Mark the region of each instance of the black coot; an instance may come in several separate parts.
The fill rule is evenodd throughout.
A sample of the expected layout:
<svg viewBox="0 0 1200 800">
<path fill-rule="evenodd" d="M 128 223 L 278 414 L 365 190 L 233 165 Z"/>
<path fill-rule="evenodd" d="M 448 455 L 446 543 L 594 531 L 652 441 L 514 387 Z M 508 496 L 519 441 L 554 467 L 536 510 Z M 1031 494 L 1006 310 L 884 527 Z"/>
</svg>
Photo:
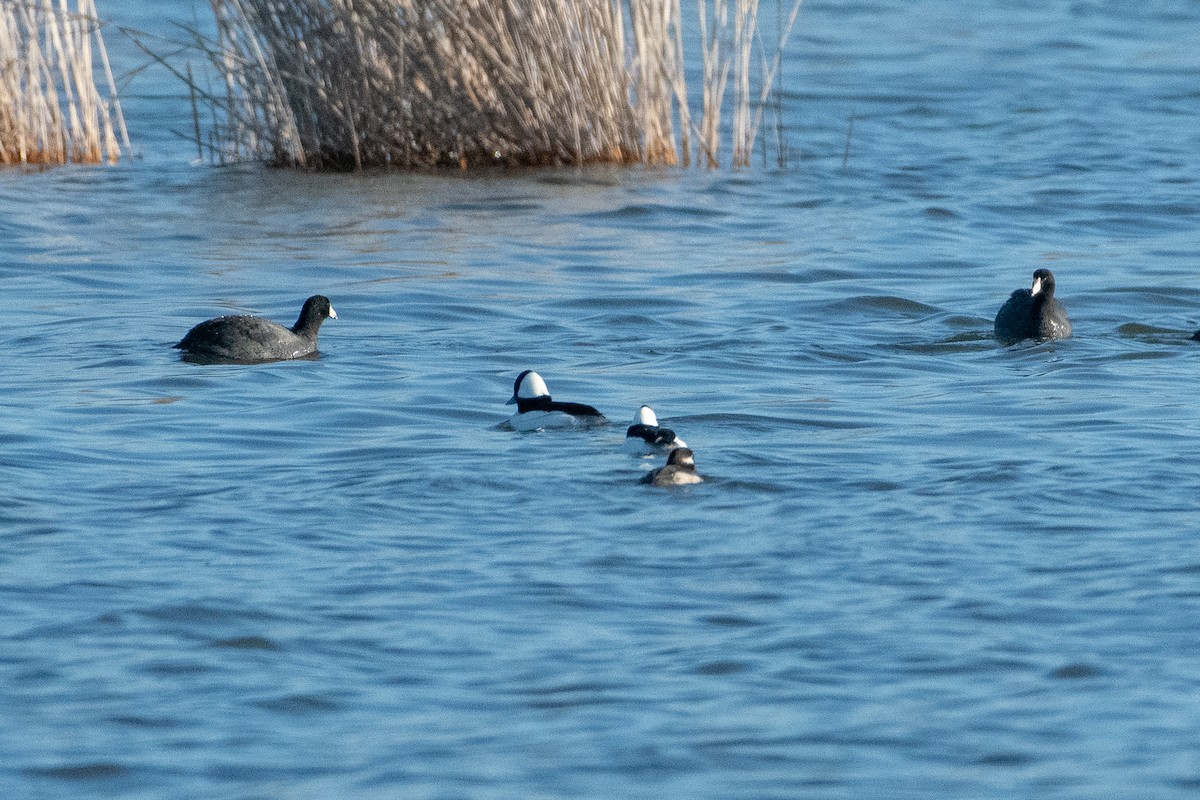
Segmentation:
<svg viewBox="0 0 1200 800">
<path fill-rule="evenodd" d="M 319 328 L 326 318 L 338 318 L 329 299 L 321 295 L 314 295 L 306 300 L 296 324 L 290 329 L 272 321 L 248 315 L 225 316 L 205 321 L 193 327 L 175 347 L 184 351 L 184 358 L 191 361 L 210 362 L 262 362 L 302 358 L 316 354 Z"/>
<path fill-rule="evenodd" d="M 1028 338 L 1040 340 L 1068 338 L 1071 334 L 1072 329 L 1064 306 L 1054 298 L 1055 280 L 1050 270 L 1042 268 L 1034 271 L 1032 288 L 1015 290 L 999 311 L 994 322 L 995 337 L 1007 346 Z"/>
</svg>

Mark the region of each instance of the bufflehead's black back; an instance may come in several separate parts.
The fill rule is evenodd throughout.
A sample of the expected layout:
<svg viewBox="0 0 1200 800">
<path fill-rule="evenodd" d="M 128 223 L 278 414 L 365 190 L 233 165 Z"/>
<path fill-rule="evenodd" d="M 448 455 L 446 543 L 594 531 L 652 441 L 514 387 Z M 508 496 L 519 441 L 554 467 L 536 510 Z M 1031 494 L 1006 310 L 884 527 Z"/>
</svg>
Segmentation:
<svg viewBox="0 0 1200 800">
<path fill-rule="evenodd" d="M 538 373 L 527 369 L 514 380 L 514 394 L 507 404 L 517 404 L 517 411 L 509 420 L 510 425 L 517 431 L 528 431 L 549 428 L 570 428 L 591 427 L 606 424 L 608 420 L 594 407 L 579 403 L 554 401 L 544 381 Z"/>
<path fill-rule="evenodd" d="M 1065 307 L 1054 298 L 1055 280 L 1050 270 L 1042 268 L 1034 271 L 1032 288 L 1015 290 L 997 314 L 994 324 L 994 334 L 1003 344 L 1008 345 L 1027 339 L 1059 339 L 1071 336 L 1072 330 Z"/>
<path fill-rule="evenodd" d="M 627 430 L 625 445 L 627 450 L 642 455 L 650 455 L 666 453 L 678 448 L 686 447 L 686 443 L 671 429 L 659 426 L 657 418 L 653 410 L 648 406 L 642 405 L 633 423 Z"/>
<path fill-rule="evenodd" d="M 643 477 L 641 482 L 661 487 L 702 483 L 703 480 L 696 470 L 693 451 L 685 446 L 671 451 L 665 466 L 654 470 Z"/>
<path fill-rule="evenodd" d="M 329 299 L 321 295 L 314 295 L 306 300 L 296 324 L 290 329 L 272 321 L 258 317 L 243 315 L 225 316 L 205 321 L 194 326 L 175 347 L 184 351 L 183 359 L 204 362 L 263 362 L 302 358 L 316 353 L 319 328 L 326 318 L 338 318 Z"/>
</svg>

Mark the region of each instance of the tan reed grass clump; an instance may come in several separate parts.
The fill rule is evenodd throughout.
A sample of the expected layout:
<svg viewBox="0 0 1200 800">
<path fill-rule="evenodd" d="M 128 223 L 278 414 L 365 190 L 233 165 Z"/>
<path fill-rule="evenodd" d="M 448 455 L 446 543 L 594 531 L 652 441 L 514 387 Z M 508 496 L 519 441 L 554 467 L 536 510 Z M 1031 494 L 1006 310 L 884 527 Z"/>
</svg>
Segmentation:
<svg viewBox="0 0 1200 800">
<path fill-rule="evenodd" d="M 129 142 L 93 0 L 77 0 L 74 13 L 68 9 L 66 0 L 0 0 L 0 164 L 116 163 L 123 147 L 129 152 Z M 104 71 L 111 101 L 105 99 L 97 88 L 93 74 L 98 65 Z"/>
<path fill-rule="evenodd" d="M 348 169 L 386 165 L 407 167 L 578 164 L 598 162 L 690 163 L 693 145 L 704 164 L 717 165 L 721 151 L 721 110 L 731 74 L 735 91 L 730 134 L 734 164 L 748 163 L 786 31 L 781 26 L 775 55 L 752 58 L 761 37 L 755 22 L 759 0 L 698 0 L 703 37 L 704 93 L 699 126 L 690 114 L 679 0 L 211 0 L 217 26 L 216 41 L 196 37 L 220 77 L 220 88 L 205 90 L 189 78 L 193 91 L 206 102 L 216 122 L 209 142 L 197 142 L 218 162 L 249 159 L 319 169 Z M 776 0 L 792 3 L 787 28 L 794 22 L 801 0 Z"/>
</svg>

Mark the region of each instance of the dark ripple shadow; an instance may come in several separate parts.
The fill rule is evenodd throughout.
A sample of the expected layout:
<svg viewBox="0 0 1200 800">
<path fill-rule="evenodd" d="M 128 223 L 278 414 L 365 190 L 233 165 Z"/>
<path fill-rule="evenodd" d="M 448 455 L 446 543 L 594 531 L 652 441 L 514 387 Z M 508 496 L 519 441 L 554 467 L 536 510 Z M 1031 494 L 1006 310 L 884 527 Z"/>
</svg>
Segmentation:
<svg viewBox="0 0 1200 800">
<path fill-rule="evenodd" d="M 799 271 L 790 266 L 772 270 L 756 268 L 737 271 L 708 271 L 699 277 L 691 275 L 674 277 L 666 276 L 663 281 L 668 284 L 677 282 L 681 285 L 690 285 L 699 280 L 703 282 L 747 282 L 754 283 L 807 285 L 842 280 L 849 280 L 858 277 L 857 273 L 825 268 L 812 269 Z"/>
<path fill-rule="evenodd" d="M 539 710 L 561 710 L 585 707 L 611 705 L 626 702 L 630 694 L 630 686 L 625 684 L 587 681 L 521 688 L 511 690 L 511 694 L 528 707 Z"/>
<path fill-rule="evenodd" d="M 542 210 L 543 206 L 542 202 L 513 197 L 486 200 L 448 203 L 437 206 L 438 210 L 450 212 L 485 212 L 490 213 L 525 214 Z"/>
<path fill-rule="evenodd" d="M 671 424 L 680 426 L 687 425 L 701 426 L 710 423 L 755 433 L 768 432 L 782 428 L 802 429 L 811 428 L 838 430 L 854 430 L 874 427 L 868 423 L 822 418 L 798 418 L 751 414 L 717 413 L 704 414 L 676 416 Z"/>
<path fill-rule="evenodd" d="M 239 651 L 265 651 L 274 652 L 283 650 L 282 646 L 268 637 L 256 635 L 243 635 L 213 641 L 210 646 L 215 648 Z"/>
<path fill-rule="evenodd" d="M 130 768 L 118 762 L 109 762 L 101 761 L 41 768 L 27 768 L 21 771 L 27 776 L 39 778 L 48 778 L 66 781 L 89 781 L 124 777 L 131 773 Z"/>
<path fill-rule="evenodd" d="M 727 493 L 757 493 L 773 495 L 789 495 L 795 492 L 797 488 L 804 485 L 804 481 L 800 477 L 793 481 L 776 481 L 737 479 L 724 477 L 700 469 L 700 473 L 704 479 L 704 483 L 693 487 L 677 487 L 682 489 L 695 488 L 702 486 L 711 486 Z M 741 505 L 739 500 L 737 505 L 719 506 L 731 510 Z"/>
<path fill-rule="evenodd" d="M 140 665 L 135 668 L 140 673 L 154 677 L 179 678 L 194 675 L 202 675 L 218 671 L 214 665 L 188 661 L 156 661 Z"/>
<path fill-rule="evenodd" d="M 1102 677 L 1105 671 L 1097 666 L 1083 662 L 1073 662 L 1056 668 L 1049 673 L 1048 677 L 1058 680 L 1081 680 Z"/>
<path fill-rule="evenodd" d="M 632 313 L 622 312 L 621 313 L 599 314 L 580 319 L 581 324 L 599 329 L 618 331 L 627 330 L 629 334 L 635 336 L 637 341 L 643 341 L 647 330 L 670 327 L 669 323 L 660 317 L 655 317 Z"/>
<path fill-rule="evenodd" d="M 171 717 L 156 717 L 141 715 L 114 715 L 105 719 L 110 722 L 127 727 L 154 730 L 171 730 L 184 728 L 188 725 L 183 719 Z"/>
<path fill-rule="evenodd" d="M 885 311 L 908 317 L 921 317 L 935 314 L 941 311 L 937 307 L 902 297 L 892 296 L 879 296 L 864 295 L 849 298 L 829 304 L 828 308 L 830 312 L 847 314 L 858 313 L 864 314 Z"/>
<path fill-rule="evenodd" d="M 542 308 L 556 310 L 596 312 L 598 310 L 618 311 L 622 313 L 648 312 L 652 313 L 667 312 L 699 308 L 699 304 L 693 301 L 672 296 L 669 300 L 653 296 L 604 296 L 590 295 L 585 297 L 545 301 L 538 305 Z"/>
<path fill-rule="evenodd" d="M 484 306 L 480 304 L 448 303 L 440 297 L 423 301 L 418 297 L 406 297 L 404 306 L 412 323 L 433 324 L 501 324 L 506 320 L 517 319 L 515 315 L 504 309 Z"/>
<path fill-rule="evenodd" d="M 675 206 L 645 203 L 646 204 L 630 204 L 614 210 L 595 212 L 581 216 L 589 219 L 602 220 L 630 220 L 639 222 L 658 221 L 668 221 L 691 218 L 724 218 L 730 214 L 722 209 L 715 209 L 696 206 Z"/>
<path fill-rule="evenodd" d="M 241 622 L 249 620 L 260 622 L 284 620 L 288 618 L 275 612 L 260 608 L 247 608 L 195 603 L 184 604 L 134 610 L 133 612 L 146 618 L 165 622 L 204 626 L 227 623 L 232 621 Z"/>
<path fill-rule="evenodd" d="M 1011 768 L 1024 767 L 1038 763 L 1044 760 L 1038 755 L 1030 752 L 1016 751 L 1000 751 L 998 752 L 990 752 L 982 754 L 975 759 L 973 763 L 981 766 Z"/>
<path fill-rule="evenodd" d="M 698 620 L 704 624 L 713 626 L 717 628 L 742 629 L 758 627 L 764 624 L 763 620 L 755 619 L 742 615 L 730 614 L 715 614 L 701 616 Z"/>
<path fill-rule="evenodd" d="M 1121 337 L 1155 345 L 1194 346 L 1196 340 L 1193 337 L 1196 331 L 1192 329 L 1167 328 L 1139 323 L 1126 323 L 1119 326 L 1116 332 Z"/>
<path fill-rule="evenodd" d="M 315 714 L 323 714 L 343 710 L 344 704 L 339 698 L 339 694 L 344 697 L 345 693 L 319 695 L 311 694 L 295 694 L 282 696 L 275 698 L 254 701 L 253 705 L 261 709 L 290 716 L 307 716 Z"/>
<path fill-rule="evenodd" d="M 925 355 L 941 355 L 961 353 L 975 353 L 991 351 L 1000 346 L 991 330 L 978 330 L 957 334 L 933 341 L 900 342 L 885 347 L 892 352 Z"/>
<path fill-rule="evenodd" d="M 1158 309 L 1177 308 L 1195 312 L 1200 308 L 1200 290 L 1186 286 L 1124 286 L 1107 288 L 1100 292 L 1091 292 L 1083 294 L 1089 301 L 1100 305 L 1145 306 Z"/>
</svg>

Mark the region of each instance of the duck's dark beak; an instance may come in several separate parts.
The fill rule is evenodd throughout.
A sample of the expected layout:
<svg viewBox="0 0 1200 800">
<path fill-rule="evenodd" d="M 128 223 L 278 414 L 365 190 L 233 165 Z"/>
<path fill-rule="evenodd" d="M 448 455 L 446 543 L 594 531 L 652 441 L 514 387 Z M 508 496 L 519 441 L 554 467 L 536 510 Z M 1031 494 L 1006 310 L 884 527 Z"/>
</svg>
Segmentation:
<svg viewBox="0 0 1200 800">
<path fill-rule="evenodd" d="M 506 402 L 506 405 L 513 405 L 518 403 L 518 398 L 515 392 L 512 398 Z"/>
</svg>

